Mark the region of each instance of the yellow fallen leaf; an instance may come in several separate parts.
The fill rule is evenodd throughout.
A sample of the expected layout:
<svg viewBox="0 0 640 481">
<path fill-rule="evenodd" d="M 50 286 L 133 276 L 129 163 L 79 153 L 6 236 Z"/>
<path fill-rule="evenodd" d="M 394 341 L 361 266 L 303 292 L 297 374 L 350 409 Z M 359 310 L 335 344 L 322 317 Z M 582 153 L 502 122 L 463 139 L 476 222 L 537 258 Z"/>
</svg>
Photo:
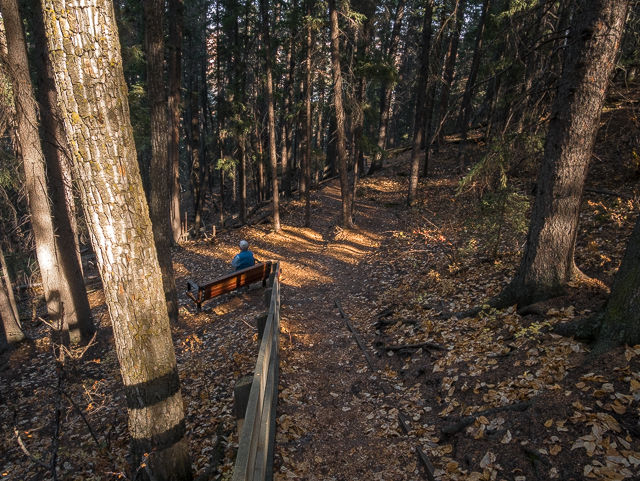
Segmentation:
<svg viewBox="0 0 640 481">
<path fill-rule="evenodd" d="M 555 446 L 551 447 L 549 451 L 551 455 L 555 456 L 556 455 L 562 450 L 562 447 L 559 445 L 553 445 Z"/>
<path fill-rule="evenodd" d="M 551 419 L 547 420 L 544 424 L 544 426 L 548 428 L 552 426 L 553 424 L 553 419 Z"/>
<path fill-rule="evenodd" d="M 456 462 L 449 462 L 447 465 L 447 472 L 448 472 L 452 473 L 457 471 L 458 469 L 458 463 Z"/>
<path fill-rule="evenodd" d="M 625 414 L 626 412 L 626 407 L 622 405 L 619 401 L 617 401 L 612 405 L 611 406 L 616 413 L 620 415 Z"/>
</svg>

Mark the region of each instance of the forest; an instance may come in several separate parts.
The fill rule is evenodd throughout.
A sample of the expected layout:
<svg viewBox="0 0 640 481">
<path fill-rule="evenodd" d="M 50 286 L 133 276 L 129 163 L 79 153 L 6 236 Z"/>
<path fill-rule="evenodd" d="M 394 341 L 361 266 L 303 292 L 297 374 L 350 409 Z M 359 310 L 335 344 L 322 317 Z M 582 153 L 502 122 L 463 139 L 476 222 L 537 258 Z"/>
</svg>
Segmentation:
<svg viewBox="0 0 640 481">
<path fill-rule="evenodd" d="M 40 0 L 0 0 L 0 366 L 0 474 L 3 480 L 232 480 L 238 448 L 233 386 L 255 366 L 263 289 L 257 285 L 224 294 L 197 310 L 186 293 L 187 281 L 203 282 L 228 274 L 240 240 L 246 240 L 259 261 L 278 260 L 282 270 L 280 373 L 272 479 L 463 480 L 640 479 L 640 145 L 640 4 L 626 0 L 287 0 Z"/>
</svg>

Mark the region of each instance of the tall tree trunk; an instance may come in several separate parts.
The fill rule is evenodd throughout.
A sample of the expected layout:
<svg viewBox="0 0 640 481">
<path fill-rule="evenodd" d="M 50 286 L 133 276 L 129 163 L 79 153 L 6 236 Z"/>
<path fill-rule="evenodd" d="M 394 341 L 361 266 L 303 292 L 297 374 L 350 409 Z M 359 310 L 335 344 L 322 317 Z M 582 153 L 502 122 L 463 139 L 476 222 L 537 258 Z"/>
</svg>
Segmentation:
<svg viewBox="0 0 640 481">
<path fill-rule="evenodd" d="M 169 158 L 167 128 L 167 100 L 165 95 L 164 72 L 164 0 L 144 0 L 144 7 L 146 19 L 145 26 L 147 66 L 147 78 L 150 120 L 151 142 L 151 187 L 149 208 L 158 259 L 162 273 L 163 287 L 170 321 L 174 324 L 178 323 L 178 302 L 171 253 L 171 245 L 173 241 L 173 232 L 171 226 L 171 191 L 170 187 L 172 167 Z"/>
<path fill-rule="evenodd" d="M 34 57 L 37 74 L 37 99 L 40 105 L 42 149 L 46 163 L 48 184 L 51 200 L 56 247 L 60 255 L 57 261 L 61 284 L 60 292 L 71 343 L 90 340 L 95 331 L 83 276 L 80 251 L 78 241 L 69 152 L 58 104 L 53 72 L 48 56 L 48 51 L 40 1 L 34 0 L 32 4 L 34 37 L 36 52 Z"/>
<path fill-rule="evenodd" d="M 490 0 L 484 0 L 477 30 L 473 56 L 469 74 L 465 88 L 458 123 L 458 128 L 462 134 L 463 143 L 467 138 L 470 117 L 471 115 L 471 106 L 474 90 L 474 85 L 476 81 L 482 54 L 482 46 L 485 23 L 490 4 Z M 462 141 L 460 145 L 462 146 Z"/>
<path fill-rule="evenodd" d="M 309 23 L 307 29 L 306 59 L 304 83 L 305 111 L 305 139 L 304 144 L 305 150 L 303 160 L 301 191 L 301 196 L 304 195 L 305 207 L 305 226 L 310 227 L 310 201 L 311 179 L 312 131 L 311 89 L 312 91 L 311 70 L 313 40 L 311 24 Z M 307 17 L 311 19 L 312 9 L 312 2 L 315 0 L 307 0 Z"/>
<path fill-rule="evenodd" d="M 342 203 L 342 226 L 346 229 L 353 229 L 354 227 L 351 215 L 351 192 L 349 187 L 346 156 L 345 137 L 345 115 L 342 103 L 342 79 L 340 61 L 339 32 L 338 27 L 338 14 L 335 0 L 329 0 L 330 27 L 331 43 L 331 54 L 332 64 L 334 101 L 336 124 L 336 139 L 338 158 L 338 162 Z"/>
<path fill-rule="evenodd" d="M 356 103 L 352 112 L 353 145 L 354 165 L 354 171 L 359 172 L 363 172 L 364 156 L 362 143 L 362 139 L 364 131 L 364 105 L 365 101 L 367 80 L 363 74 L 357 74 L 355 79 L 356 87 Z M 371 49 L 371 44 L 374 28 L 376 4 L 373 0 L 362 0 L 357 2 L 352 2 L 354 9 L 359 13 L 366 17 L 362 26 L 356 51 L 357 63 L 365 65 Z M 354 193 L 357 182 L 356 179 L 354 182 Z M 355 193 L 353 198 L 355 201 Z"/>
<path fill-rule="evenodd" d="M 244 37 L 244 46 L 240 36 L 239 21 L 239 16 L 236 17 L 234 33 L 235 37 L 235 47 L 237 53 L 234 66 L 235 70 L 235 82 L 236 90 L 233 96 L 237 96 L 242 106 L 246 104 L 246 83 L 247 79 L 246 62 L 248 46 L 248 21 L 249 21 L 247 8 L 245 8 L 245 21 L 246 29 Z M 247 180 L 246 157 L 246 137 L 243 109 L 236 113 L 240 126 L 237 130 L 238 160 L 238 167 L 240 194 L 239 208 L 240 212 L 239 216 L 242 224 L 246 224 L 247 220 Z M 246 2 L 246 6 L 249 7 L 249 2 Z M 243 52 L 241 56 L 239 52 Z"/>
<path fill-rule="evenodd" d="M 628 243 L 626 252 L 612 286 L 610 295 L 602 317 L 602 323 L 597 341 L 591 353 L 598 354 L 616 346 L 626 344 L 632 346 L 640 344 L 640 217 L 639 217 Z"/>
<path fill-rule="evenodd" d="M 414 122 L 413 141 L 411 157 L 411 168 L 407 201 L 408 206 L 413 205 L 416 201 L 417 196 L 419 172 L 420 168 L 420 155 L 424 126 L 426 89 L 429 70 L 429 60 L 433 10 L 433 0 L 427 0 L 425 7 L 422 36 L 422 48 L 420 58 L 420 65 L 417 84 L 416 82 L 416 101 L 414 113 Z"/>
<path fill-rule="evenodd" d="M 435 62 L 429 62 L 430 68 L 429 77 L 427 83 L 427 92 L 425 112 L 424 132 L 422 143 L 425 151 L 423 163 L 422 176 L 427 177 L 431 146 L 433 139 L 432 131 L 436 94 L 436 90 L 439 78 L 442 71 L 442 64 L 441 55 L 445 29 L 446 19 L 446 10 L 442 7 L 440 19 L 440 27 L 438 32 L 435 36 L 435 43 L 431 57 Z"/>
<path fill-rule="evenodd" d="M 268 123 L 269 147 L 269 155 L 272 179 L 272 189 L 273 193 L 272 200 L 273 229 L 278 233 L 281 229 L 279 210 L 279 195 L 277 165 L 276 145 L 275 122 L 271 57 L 269 17 L 269 0 L 260 0 L 260 8 L 262 20 L 263 37 L 263 41 L 265 52 L 266 81 L 265 81 Z"/>
<path fill-rule="evenodd" d="M 62 0 L 44 0 L 45 24 L 65 127 L 72 149 L 73 165 L 104 286 L 105 297 L 112 321 L 117 354 L 125 387 L 129 419 L 133 471 L 145 480 L 168 481 L 192 480 L 192 474 L 187 442 L 183 403 L 165 298 L 161 289 L 162 275 L 157 258 L 152 228 L 136 158 L 118 36 L 112 3 L 100 0 L 73 3 Z"/>
<path fill-rule="evenodd" d="M 621 34 L 626 19 L 627 1 L 614 0 L 582 1 L 574 12 L 575 19 L 570 31 L 565 65 L 548 129 L 544 152 L 524 255 L 518 271 L 506 290 L 491 303 L 502 306 L 516 303 L 522 306 L 563 294 L 569 281 L 580 274 L 574 262 L 574 252 L 581 198 L 589 161 L 592 153 L 609 79 L 614 67 Z"/>
<path fill-rule="evenodd" d="M 180 137 L 181 71 L 182 51 L 183 5 L 183 0 L 168 0 L 168 13 L 170 21 L 168 23 L 169 32 L 168 57 L 168 72 L 169 86 L 168 109 L 169 134 L 168 145 L 170 170 L 170 179 L 171 225 L 173 241 L 177 243 L 181 236 L 180 183 L 180 173 L 179 169 L 180 161 L 179 151 Z"/>
<path fill-rule="evenodd" d="M 298 33 L 297 28 L 297 21 L 293 19 L 291 29 L 289 50 L 287 56 L 289 70 L 283 97 L 285 103 L 283 111 L 283 117 L 284 124 L 283 128 L 282 163 L 283 176 L 282 177 L 282 186 L 285 196 L 292 197 L 292 183 L 293 145 L 292 141 L 293 133 L 293 121 L 291 111 L 294 107 L 294 89 L 296 62 L 296 54 L 295 50 L 297 37 Z M 298 15 L 298 0 L 293 0 L 292 7 L 292 15 L 295 19 Z"/>
<path fill-rule="evenodd" d="M 385 79 L 382 86 L 380 96 L 380 120 L 377 143 L 379 152 L 374 157 L 368 172 L 368 176 L 382 168 L 384 161 L 384 151 L 386 147 L 388 130 L 391 108 L 391 102 L 393 90 L 393 84 L 390 79 Z M 406 0 L 399 0 L 397 7 L 394 24 L 392 31 L 389 50 L 387 54 L 387 63 L 394 68 L 396 67 L 396 57 L 397 49 L 405 8 Z"/>
<path fill-rule="evenodd" d="M 4 23 L 7 46 L 7 62 L 9 77 L 12 84 L 16 112 L 17 132 L 17 139 L 23 160 L 25 175 L 25 184 L 28 200 L 32 226 L 36 242 L 36 252 L 50 318 L 60 331 L 61 337 L 68 343 L 68 329 L 66 317 L 62 315 L 63 302 L 71 298 L 67 291 L 68 287 L 63 281 L 57 262 L 61 255 L 57 248 L 47 186 L 44 157 L 41 146 L 38 130 L 38 120 L 30 76 L 23 25 L 17 0 L 0 0 L 0 10 Z"/>
<path fill-rule="evenodd" d="M 443 74 L 443 82 L 441 94 L 441 98 L 440 113 L 438 121 L 438 139 L 442 139 L 444 135 L 444 130 L 443 125 L 446 119 L 449 106 L 449 98 L 452 85 L 456 60 L 460 37 L 464 16 L 465 0 L 457 0 L 456 9 L 456 22 L 453 30 L 450 35 L 448 44 L 447 55 L 445 63 L 445 68 Z"/>
<path fill-rule="evenodd" d="M 208 124 L 208 114 L 209 109 L 207 91 L 206 59 L 204 55 L 200 58 L 200 71 L 199 96 L 202 119 L 200 126 L 201 130 L 200 137 L 200 152 L 201 166 L 200 170 L 201 174 L 200 178 L 201 186 L 196 211 L 196 225 L 201 226 L 197 229 L 203 228 L 204 207 L 206 200 L 206 194 L 209 189 L 210 177 L 210 155 L 207 148 Z M 205 33 L 203 30 L 202 45 L 206 44 Z"/>
<path fill-rule="evenodd" d="M 199 96 L 196 87 L 197 83 L 194 78 L 191 83 L 192 87 L 190 94 L 191 150 L 192 154 L 191 165 L 191 178 L 193 194 L 194 220 L 194 233 L 198 238 L 202 225 L 202 212 L 200 209 L 200 199 L 203 194 L 204 186 L 202 181 L 203 175 L 200 134 Z M 190 75 L 195 76 L 195 72 L 193 69 Z"/>
</svg>

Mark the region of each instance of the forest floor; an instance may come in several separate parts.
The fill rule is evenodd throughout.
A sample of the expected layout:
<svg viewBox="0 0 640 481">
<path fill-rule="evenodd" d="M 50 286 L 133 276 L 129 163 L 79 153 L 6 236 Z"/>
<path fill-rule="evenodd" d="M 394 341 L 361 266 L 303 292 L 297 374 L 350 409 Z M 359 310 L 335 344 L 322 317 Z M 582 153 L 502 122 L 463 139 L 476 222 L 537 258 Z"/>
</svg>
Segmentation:
<svg viewBox="0 0 640 481">
<path fill-rule="evenodd" d="M 429 459 L 439 480 L 640 479 L 640 346 L 623 346 L 593 360 L 587 344 L 554 334 L 554 325 L 587 317 L 602 307 L 640 209 L 636 152 L 640 147 L 634 100 L 618 94 L 605 112 L 581 213 L 576 262 L 592 279 L 572 286 L 567 295 L 537 305 L 533 313 L 523 317 L 514 308 L 484 311 L 478 317 L 441 319 L 441 312 L 458 312 L 485 302 L 507 285 L 519 262 L 536 165 L 522 164 L 509 194 L 479 198 L 480 183 L 459 196 L 458 144 L 448 142 L 431 158 L 430 177 L 420 183 L 421 199 L 414 208 L 405 207 L 409 167 L 408 154 L 389 159 L 382 171 L 361 180 L 357 193 L 356 231 L 341 230 L 339 181 L 332 179 L 312 194 L 311 228 L 303 227 L 303 204 L 294 200 L 283 205 L 283 232 L 274 234 L 267 224 L 220 232 L 213 240 L 185 242 L 173 250 L 180 304 L 180 324 L 173 329 L 194 468 L 200 480 L 230 479 L 238 443 L 233 410 L 234 381 L 252 373 L 257 354 L 256 316 L 264 311 L 261 285 L 208 302 L 200 314 L 185 294 L 186 278 L 199 282 L 228 272 L 240 239 L 247 239 L 258 260 L 280 259 L 283 273 L 281 355 L 275 467 L 275 479 L 342 480 L 427 480 L 423 459 Z M 17 432 L 30 454 L 46 464 L 56 450 L 59 479 L 78 480 L 129 479 L 127 417 L 123 389 L 102 290 L 90 293 L 94 316 L 100 327 L 95 346 L 68 356 L 63 370 L 54 362 L 50 333 L 32 296 L 25 296 L 23 306 L 34 314 L 22 323 L 33 340 L 0 359 L 0 480 L 51 480 L 46 470 L 28 459 L 18 443 Z M 336 306 L 336 299 L 363 340 L 371 367 Z M 469 158 L 481 155 L 481 141 L 465 149 Z"/>
</svg>

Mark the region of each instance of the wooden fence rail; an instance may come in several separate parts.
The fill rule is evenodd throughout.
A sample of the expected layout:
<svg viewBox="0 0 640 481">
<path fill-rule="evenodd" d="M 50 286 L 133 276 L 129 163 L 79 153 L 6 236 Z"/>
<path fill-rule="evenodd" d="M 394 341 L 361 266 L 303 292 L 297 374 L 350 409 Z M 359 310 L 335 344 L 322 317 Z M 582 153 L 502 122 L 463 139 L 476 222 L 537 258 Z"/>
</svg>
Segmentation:
<svg viewBox="0 0 640 481">
<path fill-rule="evenodd" d="M 276 261 L 273 265 L 265 297 L 265 303 L 269 308 L 263 332 L 259 333 L 261 342 L 248 400 L 240 405 L 246 405 L 246 413 L 236 413 L 239 419 L 244 418 L 244 422 L 239 423 L 239 447 L 232 481 L 271 481 L 273 476 L 273 460 L 275 439 L 276 409 L 278 394 L 279 360 L 280 304 L 280 263 Z M 263 326 L 259 326 L 260 332 Z"/>
</svg>

